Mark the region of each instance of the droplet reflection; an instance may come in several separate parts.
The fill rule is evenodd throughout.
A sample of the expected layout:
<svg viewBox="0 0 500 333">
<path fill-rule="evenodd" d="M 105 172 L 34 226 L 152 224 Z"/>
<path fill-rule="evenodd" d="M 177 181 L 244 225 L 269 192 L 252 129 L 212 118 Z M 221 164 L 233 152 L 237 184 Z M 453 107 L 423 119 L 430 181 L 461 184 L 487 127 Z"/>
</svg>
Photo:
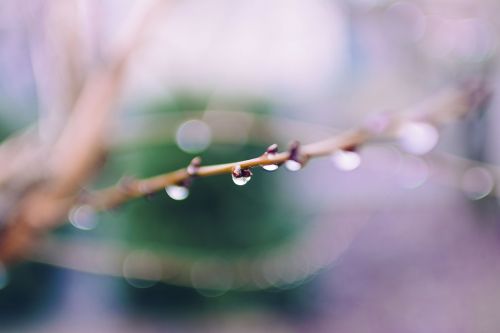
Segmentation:
<svg viewBox="0 0 500 333">
<path fill-rule="evenodd" d="M 290 171 L 298 171 L 302 168 L 302 164 L 301 163 L 294 160 L 287 160 L 285 163 L 285 167 Z"/>
<path fill-rule="evenodd" d="M 232 173 L 232 178 L 233 182 L 237 185 L 242 186 L 249 182 L 251 180 L 252 172 L 248 169 L 242 169 L 240 165 L 237 165 L 234 169 Z"/>
<path fill-rule="evenodd" d="M 361 163 L 361 159 L 360 155 L 356 152 L 352 151 L 339 150 L 332 154 L 331 158 L 333 162 L 337 168 L 343 171 L 351 171 L 357 169 Z"/>
<path fill-rule="evenodd" d="M 189 190 L 188 188 L 184 186 L 174 185 L 170 185 L 165 188 L 165 190 L 169 197 L 175 200 L 182 200 L 186 199 L 189 195 Z"/>
<path fill-rule="evenodd" d="M 246 177 L 244 176 L 240 176 L 238 177 L 234 175 L 232 175 L 232 179 L 235 184 L 241 186 L 242 186 L 246 184 L 251 180 L 251 176 Z"/>
<path fill-rule="evenodd" d="M 268 165 L 263 165 L 262 168 L 267 171 L 274 171 L 278 169 L 279 167 L 278 165 L 274 164 L 270 164 Z"/>
</svg>

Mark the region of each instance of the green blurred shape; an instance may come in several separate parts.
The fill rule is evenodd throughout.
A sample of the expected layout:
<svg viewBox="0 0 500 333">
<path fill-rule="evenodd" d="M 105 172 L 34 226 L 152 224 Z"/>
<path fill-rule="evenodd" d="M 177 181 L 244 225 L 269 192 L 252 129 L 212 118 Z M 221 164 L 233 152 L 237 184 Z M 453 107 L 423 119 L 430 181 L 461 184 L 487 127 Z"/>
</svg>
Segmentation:
<svg viewBox="0 0 500 333">
<path fill-rule="evenodd" d="M 272 248 L 286 241 L 297 229 L 297 219 L 294 211 L 284 198 L 276 174 L 271 174 L 261 169 L 255 169 L 253 179 L 245 186 L 236 186 L 228 175 L 197 179 L 193 182 L 189 197 L 182 201 L 171 200 L 163 190 L 150 198 L 140 198 L 124 205 L 113 214 L 106 214 L 104 218 L 108 227 L 100 228 L 104 233 L 109 232 L 112 237 L 119 231 L 120 237 L 133 247 L 148 248 L 157 251 L 164 250 L 198 256 L 210 256 L 214 255 L 228 257 L 259 253 Z M 139 147 L 123 148 L 111 155 L 103 175 L 99 181 L 101 185 L 116 182 L 119 176 L 126 175 L 139 178 L 153 176 L 187 166 L 194 155 L 184 153 L 173 143 L 164 143 Z M 206 151 L 201 154 L 204 165 L 244 159 L 262 154 L 266 147 L 249 145 L 241 148 L 214 144 Z M 162 112 L 175 112 L 203 110 L 207 102 L 206 98 L 183 93 L 164 103 L 160 103 L 143 112 L 146 118 L 149 110 L 155 113 Z M 266 113 L 270 113 L 270 106 L 263 101 L 246 99 L 240 102 L 239 109 Z M 227 103 L 234 104 L 238 101 L 234 99 Z"/>
</svg>

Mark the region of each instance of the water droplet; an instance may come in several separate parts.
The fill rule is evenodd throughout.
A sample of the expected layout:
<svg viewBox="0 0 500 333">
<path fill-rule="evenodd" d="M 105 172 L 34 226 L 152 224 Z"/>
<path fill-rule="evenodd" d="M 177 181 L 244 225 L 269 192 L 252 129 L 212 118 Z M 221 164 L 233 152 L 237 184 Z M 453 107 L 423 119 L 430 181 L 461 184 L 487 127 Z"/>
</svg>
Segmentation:
<svg viewBox="0 0 500 333">
<path fill-rule="evenodd" d="M 465 193 L 469 198 L 473 200 L 477 200 L 481 199 L 485 197 L 493 190 L 494 184 L 494 180 L 492 176 L 488 170 L 484 168 L 480 167 L 472 167 L 465 172 L 462 179 L 462 188 Z"/>
<path fill-rule="evenodd" d="M 333 153 L 331 159 L 338 169 L 345 171 L 351 171 L 357 169 L 361 163 L 361 157 L 356 151 L 339 150 Z"/>
<path fill-rule="evenodd" d="M 232 179 L 235 184 L 240 186 L 244 185 L 250 181 L 251 179 L 252 173 L 250 170 L 246 169 L 242 169 L 240 165 L 237 165 L 234 169 L 232 173 Z"/>
<path fill-rule="evenodd" d="M 251 176 L 245 177 L 243 176 L 237 177 L 234 175 L 232 175 L 233 182 L 237 185 L 241 186 L 246 184 L 247 183 L 251 180 Z"/>
<path fill-rule="evenodd" d="M 165 190 L 169 197 L 170 197 L 175 200 L 183 200 L 187 198 L 189 194 L 189 190 L 188 188 L 184 186 L 174 185 L 170 185 L 165 188 Z"/>
<path fill-rule="evenodd" d="M 410 153 L 418 155 L 422 155 L 427 153 L 431 151 L 437 144 L 439 139 L 439 134 L 437 129 L 432 125 L 427 123 L 421 122 L 410 122 L 402 126 L 399 131 L 399 140 L 400 144 L 404 150 Z"/>
<path fill-rule="evenodd" d="M 279 167 L 278 165 L 274 164 L 270 164 L 268 165 L 262 165 L 262 168 L 267 171 L 274 171 L 278 169 Z"/>
<path fill-rule="evenodd" d="M 288 160 L 285 162 L 285 166 L 288 170 L 293 171 L 297 171 L 301 169 L 302 168 L 302 164 L 300 162 L 293 160 Z"/>
<path fill-rule="evenodd" d="M 69 220 L 72 225 L 78 229 L 83 230 L 91 230 L 95 228 L 98 223 L 97 214 L 93 207 L 89 205 L 84 205 L 73 208 L 69 213 Z"/>
</svg>

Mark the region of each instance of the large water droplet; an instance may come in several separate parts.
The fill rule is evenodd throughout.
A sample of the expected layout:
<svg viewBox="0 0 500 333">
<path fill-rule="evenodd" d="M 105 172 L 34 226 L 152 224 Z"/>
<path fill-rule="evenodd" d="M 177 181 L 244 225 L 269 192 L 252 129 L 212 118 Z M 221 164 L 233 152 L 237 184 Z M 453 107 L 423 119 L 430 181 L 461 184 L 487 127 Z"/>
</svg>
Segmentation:
<svg viewBox="0 0 500 333">
<path fill-rule="evenodd" d="M 427 153 L 433 149 L 438 142 L 439 138 L 439 134 L 437 129 L 433 125 L 423 122 L 410 122 L 402 126 L 399 132 L 400 138 L 399 137 L 400 144 L 404 150 L 410 153 L 418 155 L 422 155 Z"/>
<path fill-rule="evenodd" d="M 69 213 L 69 220 L 72 225 L 77 228 L 81 230 L 91 230 L 95 228 L 98 223 L 97 214 L 93 207 L 89 205 L 83 205 L 78 207 L 73 208 Z"/>
<path fill-rule="evenodd" d="M 285 166 L 288 170 L 293 171 L 297 171 L 301 169 L 302 168 L 302 164 L 300 162 L 293 160 L 288 160 L 285 162 Z"/>
<path fill-rule="evenodd" d="M 244 185 L 250 181 L 251 180 L 252 172 L 248 169 L 242 169 L 240 165 L 237 165 L 233 170 L 232 175 L 232 179 L 235 184 L 240 186 Z"/>
<path fill-rule="evenodd" d="M 331 159 L 338 169 L 345 171 L 350 171 L 354 170 L 360 166 L 361 162 L 361 156 L 356 152 L 343 150 L 339 150 L 332 154 Z"/>
<path fill-rule="evenodd" d="M 170 185 L 165 188 L 165 190 L 169 197 L 170 197 L 175 200 L 183 200 L 187 198 L 189 194 L 189 190 L 188 188 L 184 186 L 174 185 Z"/>
<path fill-rule="evenodd" d="M 246 184 L 247 183 L 251 180 L 251 176 L 235 176 L 233 173 L 232 178 L 233 182 L 237 185 L 241 186 Z"/>
<path fill-rule="evenodd" d="M 270 164 L 268 165 L 262 165 L 262 168 L 267 171 L 274 171 L 278 169 L 279 167 L 278 165 L 274 164 Z"/>
</svg>

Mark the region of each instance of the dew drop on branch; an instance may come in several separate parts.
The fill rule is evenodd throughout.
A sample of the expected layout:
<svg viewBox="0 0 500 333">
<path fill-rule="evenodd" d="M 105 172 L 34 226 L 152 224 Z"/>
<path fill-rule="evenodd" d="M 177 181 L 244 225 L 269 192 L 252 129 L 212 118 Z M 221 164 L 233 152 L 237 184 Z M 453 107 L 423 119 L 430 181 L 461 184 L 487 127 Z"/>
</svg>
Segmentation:
<svg viewBox="0 0 500 333">
<path fill-rule="evenodd" d="M 339 150 L 332 154 L 331 159 L 337 168 L 343 171 L 350 171 L 354 170 L 360 166 L 361 162 L 361 158 L 360 154 L 354 151 L 343 150 Z"/>
<path fill-rule="evenodd" d="M 287 160 L 285 163 L 285 167 L 290 171 L 298 171 L 302 168 L 302 164 L 300 162 L 293 160 Z"/>
<path fill-rule="evenodd" d="M 233 182 L 237 185 L 242 186 L 249 182 L 251 179 L 252 173 L 250 170 L 246 169 L 242 169 L 240 165 L 237 165 L 234 169 L 232 173 L 232 178 Z"/>
<path fill-rule="evenodd" d="M 189 190 L 187 187 L 178 185 L 170 185 L 164 188 L 169 197 L 175 200 L 183 200 L 187 198 L 189 194 Z"/>
<path fill-rule="evenodd" d="M 234 175 L 232 175 L 233 182 L 237 185 L 242 186 L 249 182 L 251 180 L 251 176 L 243 176 L 237 177 Z"/>
<path fill-rule="evenodd" d="M 278 169 L 280 167 L 276 164 L 271 164 L 267 165 L 262 165 L 262 168 L 267 171 L 274 171 Z"/>
</svg>

